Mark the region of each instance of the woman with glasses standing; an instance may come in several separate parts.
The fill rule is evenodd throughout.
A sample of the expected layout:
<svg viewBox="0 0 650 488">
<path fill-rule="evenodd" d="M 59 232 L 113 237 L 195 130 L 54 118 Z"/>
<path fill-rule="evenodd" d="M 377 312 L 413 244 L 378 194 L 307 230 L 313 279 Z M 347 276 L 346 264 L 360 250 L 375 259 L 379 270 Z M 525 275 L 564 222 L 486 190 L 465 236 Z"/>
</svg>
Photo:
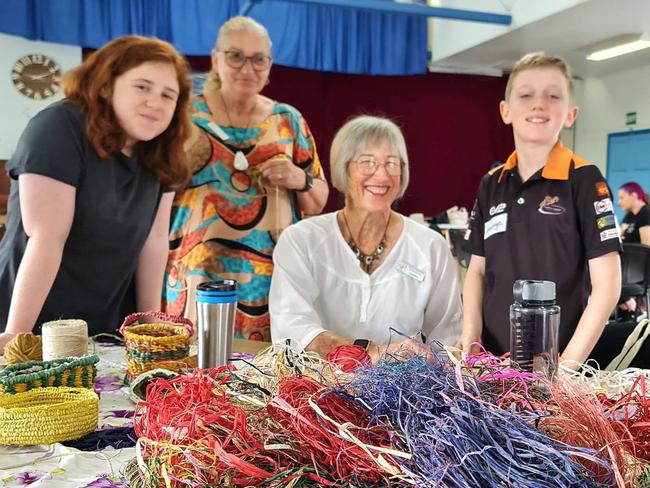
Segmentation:
<svg viewBox="0 0 650 488">
<path fill-rule="evenodd" d="M 198 283 L 231 277 L 239 282 L 235 337 L 269 341 L 268 294 L 273 266 L 272 253 L 281 231 L 305 215 L 319 214 L 327 201 L 328 189 L 312 135 L 305 120 L 293 106 L 272 100 L 259 94 L 269 81 L 271 65 L 271 41 L 265 28 L 249 17 L 233 17 L 221 27 L 212 56 L 212 68 L 203 94 L 193 98 L 192 115 L 195 130 L 187 146 L 189 159 L 193 166 L 193 178 L 184 192 L 178 193 L 173 204 L 170 237 L 170 253 L 165 278 L 164 300 L 166 311 L 195 319 L 194 293 Z"/>
<path fill-rule="evenodd" d="M 282 234 L 274 253 L 274 269 L 270 295 L 271 330 L 273 341 L 290 339 L 306 350 L 325 355 L 337 346 L 353 343 L 365 347 L 374 363 L 385 352 L 398 351 L 402 346 L 419 352 L 419 337 L 452 345 L 461 333 L 462 311 L 455 264 L 444 237 L 392 210 L 392 204 L 404 194 L 409 180 L 409 166 L 404 138 L 399 128 L 389 119 L 362 115 L 346 123 L 338 132 L 332 144 L 330 158 L 333 185 L 346 196 L 343 210 L 308 219 L 293 226 Z"/>
</svg>

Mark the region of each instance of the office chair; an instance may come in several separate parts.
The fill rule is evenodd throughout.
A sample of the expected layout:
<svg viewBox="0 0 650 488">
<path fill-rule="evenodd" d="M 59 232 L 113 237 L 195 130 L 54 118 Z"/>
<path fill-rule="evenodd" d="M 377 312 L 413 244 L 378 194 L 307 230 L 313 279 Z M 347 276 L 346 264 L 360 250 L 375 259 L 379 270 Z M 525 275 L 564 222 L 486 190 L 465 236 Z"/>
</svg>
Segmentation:
<svg viewBox="0 0 650 488">
<path fill-rule="evenodd" d="M 623 251 L 621 255 L 622 281 L 622 288 L 621 293 L 622 297 L 635 297 L 638 304 L 644 303 L 646 313 L 649 314 L 650 295 L 648 290 L 650 283 L 650 246 L 633 243 L 623 243 Z M 635 330 L 640 313 L 640 309 L 638 305 L 632 321 L 621 318 L 621 311 L 617 305 L 614 321 L 610 321 L 605 328 L 602 335 L 590 355 L 590 359 L 595 359 L 603 368 L 621 351 L 629 336 Z M 650 341 L 645 341 L 633 360 L 629 367 L 650 368 Z M 639 333 L 643 333 L 650 325 L 646 325 Z"/>
<path fill-rule="evenodd" d="M 623 243 L 623 252 L 621 256 L 622 282 L 622 295 L 637 298 L 637 303 L 644 303 L 646 314 L 650 314 L 650 293 L 649 289 L 650 283 L 650 246 L 646 246 L 638 243 Z M 639 310 L 637 306 L 637 317 Z"/>
</svg>

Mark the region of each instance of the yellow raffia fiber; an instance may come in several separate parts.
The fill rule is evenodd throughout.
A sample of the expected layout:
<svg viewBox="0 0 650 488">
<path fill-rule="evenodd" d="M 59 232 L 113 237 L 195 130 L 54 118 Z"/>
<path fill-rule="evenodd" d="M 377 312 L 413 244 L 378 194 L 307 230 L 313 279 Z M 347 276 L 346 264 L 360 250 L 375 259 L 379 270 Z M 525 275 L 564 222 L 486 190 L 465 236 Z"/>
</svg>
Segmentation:
<svg viewBox="0 0 650 488">
<path fill-rule="evenodd" d="M 45 387 L 11 395 L 7 394 L 0 395 L 0 445 L 27 445 L 48 444 L 77 439 L 95 430 L 98 424 L 99 402 L 98 396 L 94 391 L 84 388 Z"/>
</svg>

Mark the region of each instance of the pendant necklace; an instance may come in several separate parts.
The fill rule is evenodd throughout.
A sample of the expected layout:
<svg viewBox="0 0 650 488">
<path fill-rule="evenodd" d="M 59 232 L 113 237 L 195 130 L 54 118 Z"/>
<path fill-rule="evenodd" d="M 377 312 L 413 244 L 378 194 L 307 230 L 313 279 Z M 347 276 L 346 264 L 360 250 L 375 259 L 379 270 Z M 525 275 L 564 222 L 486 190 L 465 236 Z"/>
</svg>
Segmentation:
<svg viewBox="0 0 650 488">
<path fill-rule="evenodd" d="M 246 171 L 249 167 L 249 163 L 244 153 L 239 149 L 235 154 L 233 165 L 236 170 L 241 171 Z M 221 91 L 219 91 L 219 95 L 222 103 L 224 107 L 228 121 L 230 126 L 234 128 L 229 112 Z M 255 111 L 257 103 L 257 97 L 255 97 L 255 102 L 249 116 L 247 124 L 245 128 L 247 130 L 249 129 L 253 115 Z"/>
<path fill-rule="evenodd" d="M 350 237 L 348 244 L 360 263 L 363 270 L 367 273 L 369 273 L 373 263 L 379 259 L 385 248 L 387 240 L 387 231 L 391 220 L 392 214 L 390 215 L 382 238 L 373 252 L 367 255 L 362 252 L 355 242 L 353 235 L 349 226 L 345 211 L 343 210 L 342 212 L 345 225 Z"/>
</svg>

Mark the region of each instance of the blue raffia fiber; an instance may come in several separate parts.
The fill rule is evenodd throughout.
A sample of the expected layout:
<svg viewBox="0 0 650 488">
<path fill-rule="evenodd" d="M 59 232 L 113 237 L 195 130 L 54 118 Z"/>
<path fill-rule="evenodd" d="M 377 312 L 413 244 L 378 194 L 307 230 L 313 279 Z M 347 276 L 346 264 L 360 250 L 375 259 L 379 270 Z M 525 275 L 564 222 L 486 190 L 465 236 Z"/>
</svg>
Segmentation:
<svg viewBox="0 0 650 488">
<path fill-rule="evenodd" d="M 387 420 L 402 431 L 406 445 L 413 458 L 409 461 L 395 459 L 420 487 L 486 488 L 491 487 L 546 488 L 555 487 L 590 488 L 615 486 L 611 465 L 593 450 L 565 445 L 554 441 L 532 425 L 533 412 L 526 418 L 519 413 L 503 410 L 483 398 L 476 383 L 468 376 L 461 377 L 464 390 L 459 387 L 454 367 L 443 353 L 438 353 L 431 362 L 420 355 L 403 361 L 386 358 L 375 367 L 364 367 L 357 369 L 354 379 L 344 389 L 373 412 L 375 421 L 381 423 Z M 579 463 L 577 459 L 588 460 L 607 474 L 599 477 Z"/>
</svg>

